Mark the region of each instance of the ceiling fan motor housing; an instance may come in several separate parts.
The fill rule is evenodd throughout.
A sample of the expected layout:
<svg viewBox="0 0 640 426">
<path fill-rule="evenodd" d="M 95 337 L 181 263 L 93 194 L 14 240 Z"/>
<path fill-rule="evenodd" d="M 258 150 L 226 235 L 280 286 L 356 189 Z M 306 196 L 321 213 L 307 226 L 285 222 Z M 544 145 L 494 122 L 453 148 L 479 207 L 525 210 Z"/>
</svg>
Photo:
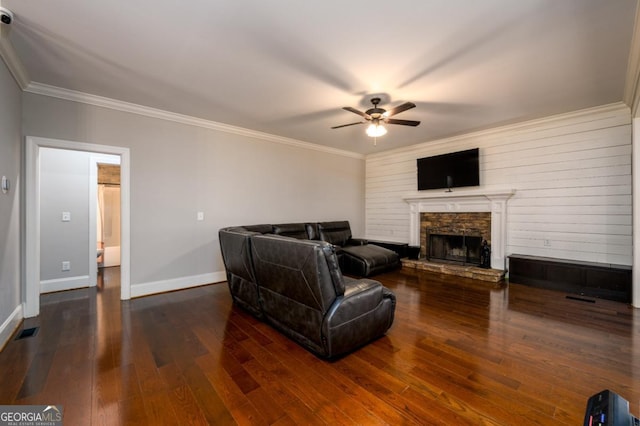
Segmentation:
<svg viewBox="0 0 640 426">
<path fill-rule="evenodd" d="M 380 118 L 386 111 L 385 109 L 379 108 L 377 107 L 381 100 L 380 98 L 376 97 L 377 98 L 372 98 L 371 101 L 374 106 L 374 108 L 369 109 L 366 111 L 366 115 L 367 114 L 373 118 Z"/>
</svg>

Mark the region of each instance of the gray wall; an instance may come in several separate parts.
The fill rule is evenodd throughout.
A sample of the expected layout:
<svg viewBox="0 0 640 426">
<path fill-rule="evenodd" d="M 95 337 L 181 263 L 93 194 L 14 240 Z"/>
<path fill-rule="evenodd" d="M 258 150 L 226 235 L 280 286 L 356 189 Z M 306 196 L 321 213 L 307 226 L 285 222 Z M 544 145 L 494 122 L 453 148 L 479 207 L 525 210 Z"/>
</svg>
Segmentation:
<svg viewBox="0 0 640 426">
<path fill-rule="evenodd" d="M 84 285 L 88 285 L 89 268 L 88 264 L 89 228 L 89 153 L 77 151 L 43 148 L 40 151 L 40 223 L 41 228 L 40 251 L 41 281 L 66 279 L 82 276 L 86 277 Z M 63 272 L 61 266 L 63 261 L 71 261 L 71 270 Z M 62 212 L 70 212 L 71 222 L 62 222 Z"/>
<path fill-rule="evenodd" d="M 217 237 L 218 228 L 232 225 L 346 219 L 350 221 L 355 235 L 364 235 L 364 160 L 257 139 L 29 93 L 25 93 L 23 99 L 23 127 L 25 135 L 117 146 L 129 148 L 131 156 L 131 286 L 221 271 L 223 267 Z M 205 221 L 195 221 L 198 210 L 204 212 Z"/>
<path fill-rule="evenodd" d="M 11 180 L 11 190 L 6 194 L 0 193 L 0 324 L 4 324 L 9 318 L 16 315 L 16 310 L 20 305 L 20 195 L 19 174 L 20 170 L 21 112 L 21 91 L 9 72 L 4 62 L 0 59 L 0 177 L 5 176 Z M 11 324 L 8 328 L 0 331 L 0 348 L 7 335 L 11 333 L 15 324 Z M 20 313 L 20 318 L 14 319 L 14 322 L 22 318 Z"/>
</svg>

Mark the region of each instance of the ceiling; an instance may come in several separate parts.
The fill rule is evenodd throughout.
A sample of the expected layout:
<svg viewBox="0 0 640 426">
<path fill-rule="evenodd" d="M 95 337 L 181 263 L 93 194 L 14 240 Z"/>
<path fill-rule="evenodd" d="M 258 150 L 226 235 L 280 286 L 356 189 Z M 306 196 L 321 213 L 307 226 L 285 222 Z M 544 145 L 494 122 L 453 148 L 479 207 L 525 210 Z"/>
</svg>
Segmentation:
<svg viewBox="0 0 640 426">
<path fill-rule="evenodd" d="M 138 0 L 134 1 L 40 0 L 0 0 L 16 16 L 8 35 L 32 82 L 88 93 L 293 139 L 363 154 L 378 152 L 506 124 L 622 101 L 638 0 L 523 0 L 335 1 L 310 2 L 295 0 Z M 362 124 L 333 130 L 329 127 L 359 121 L 360 117 L 341 108 L 346 105 L 365 111 L 372 95 L 381 95 L 386 109 L 409 100 L 418 106 L 393 118 L 422 121 L 420 127 L 388 126 L 388 134 L 373 142 Z"/>
</svg>

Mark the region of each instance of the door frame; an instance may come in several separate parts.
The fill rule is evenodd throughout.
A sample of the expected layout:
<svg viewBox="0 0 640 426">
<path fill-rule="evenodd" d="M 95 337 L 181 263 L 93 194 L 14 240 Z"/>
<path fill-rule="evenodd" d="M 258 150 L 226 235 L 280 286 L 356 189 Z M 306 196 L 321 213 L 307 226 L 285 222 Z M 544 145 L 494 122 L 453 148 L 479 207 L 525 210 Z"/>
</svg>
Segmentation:
<svg viewBox="0 0 640 426">
<path fill-rule="evenodd" d="M 25 207 L 24 224 L 25 246 L 23 275 L 24 279 L 23 313 L 26 318 L 38 316 L 40 311 L 40 148 L 49 148 L 82 151 L 90 153 L 120 155 L 121 175 L 121 300 L 129 300 L 131 296 L 130 275 L 130 152 L 128 148 L 38 137 L 28 136 L 25 139 Z"/>
</svg>

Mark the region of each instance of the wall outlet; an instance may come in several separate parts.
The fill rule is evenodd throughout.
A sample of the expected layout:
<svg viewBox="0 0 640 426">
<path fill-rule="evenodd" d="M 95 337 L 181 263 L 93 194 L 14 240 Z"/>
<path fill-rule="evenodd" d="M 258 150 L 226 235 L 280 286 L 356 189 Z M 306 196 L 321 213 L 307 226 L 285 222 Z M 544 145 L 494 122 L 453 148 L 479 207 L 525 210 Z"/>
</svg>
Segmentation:
<svg viewBox="0 0 640 426">
<path fill-rule="evenodd" d="M 70 261 L 63 261 L 62 264 L 62 271 L 70 271 L 71 267 L 70 265 Z"/>
<path fill-rule="evenodd" d="M 551 241 L 547 239 L 546 238 L 543 242 L 544 246 L 546 247 L 550 247 L 551 245 Z"/>
<path fill-rule="evenodd" d="M 62 221 L 65 222 L 69 222 L 71 220 L 71 216 L 70 212 L 62 212 Z"/>
</svg>

